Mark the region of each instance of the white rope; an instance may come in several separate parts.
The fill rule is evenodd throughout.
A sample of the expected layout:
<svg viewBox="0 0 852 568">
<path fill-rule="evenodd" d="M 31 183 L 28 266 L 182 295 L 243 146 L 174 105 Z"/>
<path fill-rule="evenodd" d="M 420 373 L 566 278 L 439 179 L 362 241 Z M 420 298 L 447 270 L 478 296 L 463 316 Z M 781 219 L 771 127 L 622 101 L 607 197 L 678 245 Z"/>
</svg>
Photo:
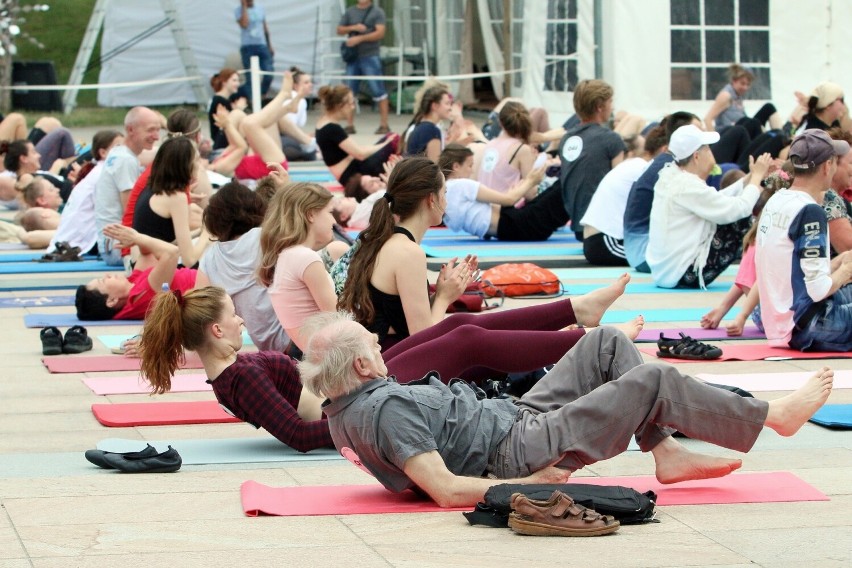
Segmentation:
<svg viewBox="0 0 852 568">
<path fill-rule="evenodd" d="M 322 76 L 335 79 L 348 80 L 374 80 L 401 81 L 425 81 L 429 80 L 450 81 L 482 78 L 508 75 L 520 73 L 527 71 L 527 67 L 502 71 L 447 75 L 430 75 L 428 76 L 420 75 L 355 75 L 357 76 L 323 74 Z M 275 72 L 259 71 L 261 75 L 283 76 L 284 72 Z"/>
</svg>

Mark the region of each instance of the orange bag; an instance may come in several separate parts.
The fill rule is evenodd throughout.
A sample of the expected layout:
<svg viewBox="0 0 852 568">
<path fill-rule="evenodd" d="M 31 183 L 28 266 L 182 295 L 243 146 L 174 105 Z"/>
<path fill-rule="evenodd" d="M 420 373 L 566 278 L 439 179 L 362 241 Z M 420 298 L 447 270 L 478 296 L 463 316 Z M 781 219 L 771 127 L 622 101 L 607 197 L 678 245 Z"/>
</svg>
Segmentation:
<svg viewBox="0 0 852 568">
<path fill-rule="evenodd" d="M 498 265 L 482 272 L 482 288 L 484 293 L 489 296 L 508 296 L 512 297 L 538 295 L 560 295 L 562 286 L 558 277 L 551 271 L 531 263 L 508 263 Z"/>
</svg>

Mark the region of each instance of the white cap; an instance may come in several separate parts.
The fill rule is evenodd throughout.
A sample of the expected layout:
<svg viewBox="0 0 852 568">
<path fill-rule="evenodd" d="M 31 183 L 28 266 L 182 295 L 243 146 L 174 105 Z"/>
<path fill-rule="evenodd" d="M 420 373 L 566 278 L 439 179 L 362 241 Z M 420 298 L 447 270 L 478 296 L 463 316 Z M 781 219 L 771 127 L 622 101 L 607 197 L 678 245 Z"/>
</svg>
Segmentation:
<svg viewBox="0 0 852 568">
<path fill-rule="evenodd" d="M 668 150 L 678 162 L 688 158 L 698 150 L 701 146 L 713 144 L 719 141 L 720 137 L 719 133 L 715 132 L 706 132 L 692 124 L 679 127 L 672 135 L 668 145 Z"/>
</svg>

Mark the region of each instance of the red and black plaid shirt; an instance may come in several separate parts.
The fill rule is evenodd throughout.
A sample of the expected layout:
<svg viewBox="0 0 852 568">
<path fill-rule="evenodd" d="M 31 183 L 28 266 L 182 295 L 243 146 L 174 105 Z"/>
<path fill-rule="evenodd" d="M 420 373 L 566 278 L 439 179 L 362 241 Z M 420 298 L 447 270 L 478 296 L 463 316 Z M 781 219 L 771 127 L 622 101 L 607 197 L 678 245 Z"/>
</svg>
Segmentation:
<svg viewBox="0 0 852 568">
<path fill-rule="evenodd" d="M 295 362 L 289 357 L 276 351 L 238 354 L 236 362 L 223 371 L 216 379 L 210 382 L 217 399 L 238 418 L 257 427 L 262 427 L 279 440 L 297 451 L 304 452 L 323 447 L 334 447 L 325 416 L 320 420 L 309 422 L 303 420 L 297 413 L 302 388 Z"/>
</svg>

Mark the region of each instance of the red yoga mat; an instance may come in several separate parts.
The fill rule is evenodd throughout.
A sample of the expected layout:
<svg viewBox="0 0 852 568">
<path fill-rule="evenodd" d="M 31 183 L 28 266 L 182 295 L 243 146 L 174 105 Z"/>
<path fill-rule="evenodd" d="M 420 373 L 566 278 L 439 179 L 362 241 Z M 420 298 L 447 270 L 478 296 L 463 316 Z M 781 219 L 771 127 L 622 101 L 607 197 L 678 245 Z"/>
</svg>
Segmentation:
<svg viewBox="0 0 852 568">
<path fill-rule="evenodd" d="M 462 511 L 472 510 L 472 506 L 456 508 L 441 508 L 433 502 L 419 497 L 410 491 L 395 494 L 376 484 L 367 485 L 270 487 L 253 481 L 245 481 L 241 487 L 241 499 L 244 512 L 247 516 L 269 515 L 278 516 L 303 516 Z M 628 486 L 642 492 L 652 490 L 658 494 L 657 505 L 681 505 L 811 501 L 830 500 L 824 494 L 789 472 L 771 472 L 767 473 L 741 473 L 715 479 L 684 482 L 671 485 L 662 485 L 652 476 L 632 477 L 577 477 L 576 483 Z"/>
<path fill-rule="evenodd" d="M 666 357 L 660 359 L 670 362 L 684 363 L 722 361 L 748 361 L 771 360 L 812 359 L 852 358 L 852 352 L 802 352 L 794 349 L 773 347 L 766 344 L 727 344 L 720 346 L 723 352 L 722 358 L 712 360 L 697 360 L 670 358 Z M 639 351 L 656 357 L 657 347 L 640 347 Z"/>
<path fill-rule="evenodd" d="M 41 358 L 43 363 L 51 373 L 74 373 L 120 371 L 134 371 L 140 369 L 141 360 L 137 358 L 131 358 L 120 355 L 89 356 L 69 355 L 59 355 Z M 200 369 L 204 367 L 195 352 L 186 355 L 186 364 L 180 365 L 180 369 Z"/>
<path fill-rule="evenodd" d="M 93 404 L 91 408 L 96 419 L 102 424 L 109 427 L 123 427 L 190 424 L 227 423 L 240 422 L 240 420 L 226 413 L 216 401 L 196 401 L 192 402 L 161 402 L 139 403 L 103 404 Z"/>
</svg>

